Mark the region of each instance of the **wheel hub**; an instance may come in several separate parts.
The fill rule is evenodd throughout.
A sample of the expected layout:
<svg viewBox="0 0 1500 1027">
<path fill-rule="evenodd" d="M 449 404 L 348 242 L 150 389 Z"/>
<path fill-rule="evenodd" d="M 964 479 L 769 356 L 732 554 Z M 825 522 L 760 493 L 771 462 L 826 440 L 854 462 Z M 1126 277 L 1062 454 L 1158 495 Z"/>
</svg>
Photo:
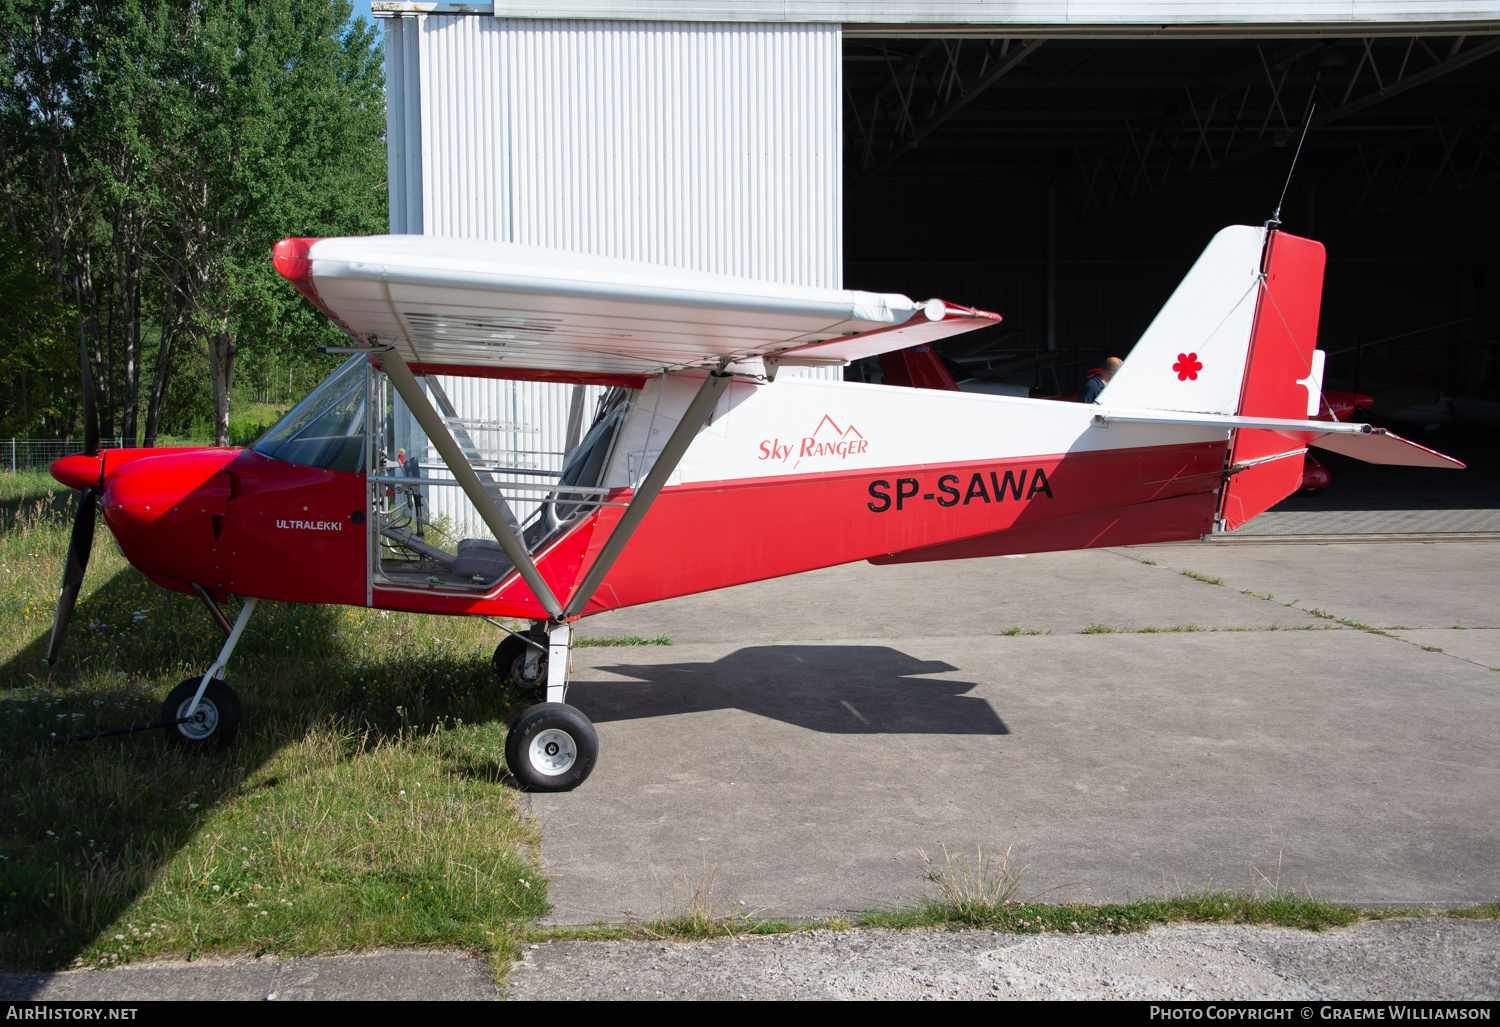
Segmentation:
<svg viewBox="0 0 1500 1027">
<path fill-rule="evenodd" d="M 551 777 L 558 776 L 567 772 L 577 760 L 577 747 L 572 737 L 563 731 L 554 728 L 541 731 L 532 740 L 528 748 L 528 754 L 531 765 L 538 773 Z"/>
<path fill-rule="evenodd" d="M 206 696 L 198 703 L 198 708 L 190 719 L 178 725 L 179 731 L 186 737 L 196 741 L 205 739 L 212 735 L 219 725 L 219 712 L 215 704 Z M 178 718 L 186 717 L 193 700 L 189 698 L 180 704 L 177 713 Z"/>
</svg>

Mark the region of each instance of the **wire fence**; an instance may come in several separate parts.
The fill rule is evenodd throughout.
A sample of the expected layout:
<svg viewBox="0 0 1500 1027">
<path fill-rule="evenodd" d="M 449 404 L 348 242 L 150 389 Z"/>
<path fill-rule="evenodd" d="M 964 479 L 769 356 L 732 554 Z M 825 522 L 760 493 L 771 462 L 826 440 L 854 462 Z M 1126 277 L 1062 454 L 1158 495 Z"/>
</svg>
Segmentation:
<svg viewBox="0 0 1500 1027">
<path fill-rule="evenodd" d="M 61 457 L 84 452 L 84 442 L 81 437 L 69 440 L 19 438 L 0 439 L 0 470 L 14 472 L 45 468 Z M 214 446 L 213 439 L 195 439 L 158 437 L 157 447 L 180 446 Z M 100 449 L 127 448 L 123 438 L 100 439 Z"/>
</svg>

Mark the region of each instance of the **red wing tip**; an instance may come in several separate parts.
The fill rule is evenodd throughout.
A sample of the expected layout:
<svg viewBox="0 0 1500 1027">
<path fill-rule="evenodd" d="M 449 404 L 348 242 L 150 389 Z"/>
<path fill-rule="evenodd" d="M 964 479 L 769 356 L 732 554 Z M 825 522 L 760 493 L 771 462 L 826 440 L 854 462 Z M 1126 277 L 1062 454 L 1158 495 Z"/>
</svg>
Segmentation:
<svg viewBox="0 0 1500 1027">
<path fill-rule="evenodd" d="M 307 237 L 290 237 L 282 240 L 273 246 L 272 261 L 277 272 L 293 283 L 307 283 L 310 277 L 311 260 L 310 251 L 312 247 L 321 238 Z"/>
<path fill-rule="evenodd" d="M 972 319 L 984 319 L 999 322 L 1003 320 L 1002 316 L 996 313 L 975 308 L 971 308 L 941 300 L 936 301 L 942 303 L 945 309 L 945 315 L 943 320 Z"/>
</svg>

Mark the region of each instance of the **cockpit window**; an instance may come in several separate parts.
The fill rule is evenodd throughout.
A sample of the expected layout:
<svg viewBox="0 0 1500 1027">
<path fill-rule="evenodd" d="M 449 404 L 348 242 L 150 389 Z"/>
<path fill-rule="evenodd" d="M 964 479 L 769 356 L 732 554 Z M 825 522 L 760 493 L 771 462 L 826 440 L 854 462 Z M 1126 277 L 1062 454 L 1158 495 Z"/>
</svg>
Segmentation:
<svg viewBox="0 0 1500 1027">
<path fill-rule="evenodd" d="M 357 473 L 365 470 L 363 458 L 367 364 L 365 355 L 356 355 L 344 364 L 265 434 L 253 447 L 260 455 L 303 466 Z"/>
</svg>

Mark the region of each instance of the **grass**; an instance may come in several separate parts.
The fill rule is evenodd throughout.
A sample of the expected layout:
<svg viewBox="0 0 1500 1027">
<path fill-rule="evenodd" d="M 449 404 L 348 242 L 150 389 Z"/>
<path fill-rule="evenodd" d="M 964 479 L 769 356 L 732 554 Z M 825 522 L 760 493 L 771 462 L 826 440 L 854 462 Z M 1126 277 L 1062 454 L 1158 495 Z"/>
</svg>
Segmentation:
<svg viewBox="0 0 1500 1027">
<path fill-rule="evenodd" d="M 581 636 L 573 640 L 574 648 L 591 647 L 659 646 L 669 646 L 673 644 L 670 637 L 663 635 L 648 638 L 641 636 L 608 637 L 602 636 Z"/>
<path fill-rule="evenodd" d="M 1393 638 L 1398 638 L 1388 631 L 1360 622 L 1351 619 L 1341 618 L 1331 613 L 1318 608 L 1302 608 L 1308 613 L 1321 619 L 1330 620 L 1342 625 L 1372 634 Z"/>
<path fill-rule="evenodd" d="M 1206 575 L 1190 570 L 1182 570 L 1182 574 L 1196 580 L 1215 585 L 1224 586 L 1223 578 Z"/>
<path fill-rule="evenodd" d="M 1024 629 L 1019 626 L 1013 626 L 998 632 L 1002 636 L 1008 637 L 1023 636 L 1039 636 L 1049 634 L 1049 631 L 1042 629 Z"/>
<path fill-rule="evenodd" d="M 0 965 L 44 969 L 113 965 L 145 957 L 244 953 L 289 955 L 393 944 L 457 946 L 506 964 L 526 924 L 549 909 L 536 855 L 540 837 L 506 778 L 503 750 L 507 719 L 522 701 L 496 684 L 489 663 L 497 632 L 480 621 L 262 602 L 231 664 L 228 680 L 241 697 L 246 717 L 236 743 L 220 753 L 188 754 L 168 749 L 158 731 L 71 745 L 0 752 Z M 210 663 L 223 641 L 197 600 L 152 586 L 118 555 L 102 523 L 59 667 L 42 665 L 71 521 L 71 498 L 41 473 L 0 477 L 0 748 L 156 718 L 165 692 Z"/>
<path fill-rule="evenodd" d="M 528 932 L 525 941 L 579 940 L 592 941 L 695 941 L 715 938 L 863 928 L 902 930 L 932 928 L 1000 930 L 1019 934 L 1123 934 L 1183 923 L 1271 925 L 1314 931 L 1397 917 L 1449 917 L 1469 919 L 1500 919 L 1500 902 L 1454 910 L 1402 907 L 1362 907 L 1325 901 L 1297 890 L 1281 889 L 1274 858 L 1270 877 L 1252 867 L 1253 888 L 1249 893 L 1215 890 L 1132 900 L 1116 904 L 1048 903 L 1037 897 L 1019 898 L 1024 872 L 1014 846 L 996 856 L 980 847 L 973 856 L 951 854 L 945 845 L 941 862 L 920 852 L 918 870 L 937 892 L 927 901 L 914 907 L 814 920 L 763 919 L 715 895 L 716 867 L 704 867 L 701 879 L 692 883 L 685 871 L 663 895 L 663 911 L 656 917 L 613 924 L 600 922 L 582 927 L 535 927 Z"/>
<path fill-rule="evenodd" d="M 813 920 L 759 919 L 731 912 L 711 917 L 682 915 L 617 924 L 599 923 L 576 927 L 532 927 L 523 941 L 696 941 L 727 937 L 760 936 L 824 930 L 986 929 L 1021 934 L 1122 934 L 1181 924 L 1213 924 L 1275 926 L 1317 931 L 1374 921 L 1404 918 L 1500 919 L 1500 904 L 1442 910 L 1420 907 L 1368 907 L 1329 902 L 1300 894 L 1258 895 L 1224 891 L 1203 892 L 1109 904 L 1051 903 L 1023 900 L 984 906 L 935 900 L 913 908 L 867 912 L 847 916 Z"/>
</svg>

